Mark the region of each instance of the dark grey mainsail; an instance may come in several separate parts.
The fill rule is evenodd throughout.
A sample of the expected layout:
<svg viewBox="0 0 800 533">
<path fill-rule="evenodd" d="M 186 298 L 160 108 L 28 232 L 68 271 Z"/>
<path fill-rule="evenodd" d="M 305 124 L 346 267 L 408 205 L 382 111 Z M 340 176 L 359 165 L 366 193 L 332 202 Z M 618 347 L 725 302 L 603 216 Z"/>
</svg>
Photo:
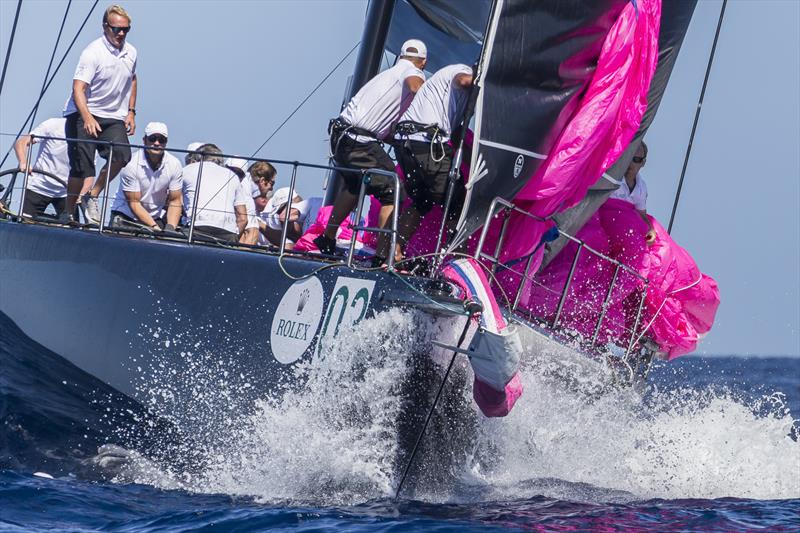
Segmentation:
<svg viewBox="0 0 800 533">
<path fill-rule="evenodd" d="M 662 99 L 696 5 L 696 0 L 686 0 L 679 2 L 663 2 L 660 22 L 658 63 L 648 93 L 648 105 L 639 129 L 626 149 L 614 164 L 590 189 L 585 197 L 578 205 L 557 214 L 553 217 L 560 228 L 567 233 L 573 235 L 583 226 L 617 187 L 635 152 L 653 121 Z M 545 255 L 542 264 L 542 269 L 561 251 L 568 241 L 563 237 L 547 244 Z"/>
<path fill-rule="evenodd" d="M 592 78 L 604 39 L 628 1 L 624 0 L 608 0 L 596 1 L 566 0 L 535 2 L 524 0 L 496 0 L 477 72 L 476 86 L 479 91 L 475 113 L 475 142 L 473 146 L 467 200 L 458 225 L 458 232 L 451 246 L 457 245 L 482 225 L 491 202 L 497 195 L 510 201 L 521 190 L 546 158 L 557 137 L 579 104 L 581 96 Z"/>
</svg>

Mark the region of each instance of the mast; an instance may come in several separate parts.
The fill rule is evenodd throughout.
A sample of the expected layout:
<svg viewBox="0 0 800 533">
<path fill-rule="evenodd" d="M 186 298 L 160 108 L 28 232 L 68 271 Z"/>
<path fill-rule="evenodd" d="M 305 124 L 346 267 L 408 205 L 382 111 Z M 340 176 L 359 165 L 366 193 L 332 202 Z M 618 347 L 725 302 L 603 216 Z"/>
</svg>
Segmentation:
<svg viewBox="0 0 800 533">
<path fill-rule="evenodd" d="M 368 7 L 359 52 L 349 89 L 344 101 L 348 102 L 358 91 L 368 81 L 378 73 L 385 45 L 396 0 L 370 0 Z M 331 205 L 341 189 L 341 179 L 338 173 L 332 172 L 329 178 L 328 186 L 326 190 L 324 205 Z"/>
</svg>

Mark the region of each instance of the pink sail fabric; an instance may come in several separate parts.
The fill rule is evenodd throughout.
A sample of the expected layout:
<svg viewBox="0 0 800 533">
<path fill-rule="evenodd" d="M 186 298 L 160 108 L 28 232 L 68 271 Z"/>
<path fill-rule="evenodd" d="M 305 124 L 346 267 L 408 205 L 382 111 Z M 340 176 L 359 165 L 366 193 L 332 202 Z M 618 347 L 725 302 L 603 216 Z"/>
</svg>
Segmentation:
<svg viewBox="0 0 800 533">
<path fill-rule="evenodd" d="M 619 157 L 638 129 L 647 105 L 647 93 L 657 64 L 659 23 L 661 12 L 661 0 L 640 0 L 627 4 L 607 36 L 600 53 L 596 70 L 577 110 L 564 128 L 546 160 L 514 200 L 515 205 L 542 218 L 576 205 L 585 195 L 589 188 Z M 548 222 L 540 222 L 514 212 L 511 216 L 500 259 L 504 261 L 527 256 L 538 245 L 542 236 L 552 224 Z M 500 224 L 497 220 L 490 228 L 487 245 L 492 247 L 499 235 Z M 532 270 L 536 270 L 541 261 L 541 250 L 535 259 Z M 562 67 L 568 69 L 567 61 Z"/>
<path fill-rule="evenodd" d="M 711 328 L 720 300 L 717 284 L 712 278 L 702 273 L 689 253 L 675 242 L 656 219 L 649 217 L 658 236 L 655 242 L 648 246 L 644 238 L 648 228 L 633 205 L 624 201 L 611 199 L 607 201 L 576 236 L 593 249 L 625 264 L 649 281 L 638 332 L 646 328 L 644 335 L 656 342 L 663 357 L 670 360 L 695 350 L 698 342 Z M 614 265 L 584 250 L 580 255 L 559 323 L 588 337 L 593 334 L 603 302 L 613 277 Z M 629 341 L 644 284 L 641 279 L 621 269 L 611 295 L 609 306 L 598 336 L 598 343 L 614 342 L 625 347 Z M 551 320 L 555 315 L 559 299 L 578 247 L 573 242 L 565 248 L 554 261 L 536 276 L 536 283 L 526 285 L 519 305 L 536 316 Z"/>
<path fill-rule="evenodd" d="M 294 249 L 300 251 L 306 251 L 317 252 L 319 251 L 313 240 L 323 233 L 331 214 L 333 206 L 325 206 L 319 210 L 316 220 L 300 238 L 295 244 Z M 337 233 L 337 241 L 349 241 L 352 235 L 351 222 L 351 218 L 349 215 L 342 223 Z M 360 244 L 369 247 L 374 247 L 375 238 L 373 233 L 362 232 L 357 239 Z M 377 226 L 377 213 L 378 207 L 373 214 L 372 209 L 367 217 L 367 225 L 372 226 Z"/>
<path fill-rule="evenodd" d="M 480 326 L 495 333 L 499 333 L 508 327 L 481 266 L 472 258 L 455 260 L 445 265 L 442 271 L 443 276 L 461 288 L 467 297 L 475 299 L 483 304 L 484 310 L 479 319 Z M 486 417 L 502 417 L 507 415 L 523 392 L 523 387 L 517 371 L 512 377 L 503 390 L 497 390 L 488 384 L 481 381 L 476 375 L 473 385 L 473 399 Z"/>
</svg>

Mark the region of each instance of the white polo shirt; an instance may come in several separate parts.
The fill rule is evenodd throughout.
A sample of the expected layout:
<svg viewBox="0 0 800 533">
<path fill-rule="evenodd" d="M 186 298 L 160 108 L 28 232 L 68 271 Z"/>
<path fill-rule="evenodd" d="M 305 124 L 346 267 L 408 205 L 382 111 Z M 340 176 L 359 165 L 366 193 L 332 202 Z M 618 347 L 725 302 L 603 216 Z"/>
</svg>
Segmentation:
<svg viewBox="0 0 800 533">
<path fill-rule="evenodd" d="M 200 171 L 201 163 L 193 163 L 183 168 L 183 181 L 186 216 L 191 220 L 195 190 L 198 195 L 197 212 L 195 226 L 211 226 L 237 234 L 239 233 L 236 221 L 234 206 L 247 206 L 246 197 L 237 175 L 228 169 L 213 162 L 205 161 L 202 165 L 202 173 L 198 189 L 197 180 Z"/>
<path fill-rule="evenodd" d="M 133 77 L 136 71 L 137 53 L 136 49 L 126 41 L 120 51 L 109 43 L 105 36 L 101 36 L 86 47 L 81 54 L 73 79 L 81 80 L 88 84 L 87 95 L 88 108 L 92 115 L 98 117 L 124 120 L 127 115 Z M 78 111 L 71 93 L 62 115 L 66 116 Z"/>
<path fill-rule="evenodd" d="M 647 193 L 647 189 L 646 184 L 641 175 L 642 174 L 637 174 L 634 189 L 631 191 L 624 177 L 623 177 L 621 186 L 609 196 L 611 198 L 626 201 L 633 204 L 637 210 L 646 211 Z"/>
<path fill-rule="evenodd" d="M 30 175 L 28 180 L 27 189 L 50 198 L 65 198 L 67 194 L 65 183 L 69 175 L 69 165 L 66 141 L 47 139 L 33 139 L 33 143 L 39 143 L 39 150 L 32 167 L 36 169 L 51 173 L 63 179 L 63 182 L 35 172 Z M 30 132 L 34 136 L 66 138 L 65 130 L 66 118 L 51 118 L 43 122 Z"/>
<path fill-rule="evenodd" d="M 252 196 L 252 189 L 251 185 L 253 183 L 251 178 L 247 175 L 240 183 L 241 191 L 242 195 L 245 199 L 248 220 L 245 229 L 259 228 L 259 218 L 256 212 L 255 203 Z"/>
<path fill-rule="evenodd" d="M 182 179 L 183 169 L 178 158 L 165 152 L 159 168 L 153 170 L 147 162 L 144 149 L 139 149 L 128 164 L 120 172 L 120 184 L 112 205 L 112 210 L 120 212 L 133 219 L 137 218 L 132 211 L 125 196 L 125 192 L 140 192 L 142 205 L 154 219 L 160 218 L 165 214 L 169 191 L 182 191 Z"/>
<path fill-rule="evenodd" d="M 394 66 L 378 74 L 362 87 L 350 101 L 342 112 L 340 117 L 352 125 L 374 133 L 378 139 L 385 139 L 411 102 L 414 96 L 407 88 L 404 82 L 408 78 L 414 76 L 425 79 L 425 74 L 410 61 L 405 59 L 400 59 Z M 361 141 L 369 139 L 357 138 Z"/>
<path fill-rule="evenodd" d="M 456 76 L 460 74 L 472 74 L 472 69 L 464 64 L 454 64 L 442 68 L 424 83 L 414 98 L 407 111 L 401 117 L 400 121 L 408 120 L 427 125 L 437 124 L 442 132 L 444 142 L 450 139 L 453 125 L 457 123 L 464 111 L 468 99 L 469 91 L 456 86 L 454 82 Z M 422 141 L 429 140 L 424 133 L 417 133 L 409 136 L 409 138 Z"/>
</svg>

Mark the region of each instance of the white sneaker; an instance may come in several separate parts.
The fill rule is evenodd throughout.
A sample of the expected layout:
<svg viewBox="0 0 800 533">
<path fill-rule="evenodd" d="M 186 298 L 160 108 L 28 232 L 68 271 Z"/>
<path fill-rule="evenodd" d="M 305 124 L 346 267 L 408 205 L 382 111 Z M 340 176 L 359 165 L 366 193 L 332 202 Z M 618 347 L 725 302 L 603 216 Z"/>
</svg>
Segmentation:
<svg viewBox="0 0 800 533">
<path fill-rule="evenodd" d="M 85 221 L 85 222 L 90 223 L 99 224 L 100 220 L 100 211 L 98 199 L 87 194 L 81 198 L 81 207 Z"/>
</svg>

